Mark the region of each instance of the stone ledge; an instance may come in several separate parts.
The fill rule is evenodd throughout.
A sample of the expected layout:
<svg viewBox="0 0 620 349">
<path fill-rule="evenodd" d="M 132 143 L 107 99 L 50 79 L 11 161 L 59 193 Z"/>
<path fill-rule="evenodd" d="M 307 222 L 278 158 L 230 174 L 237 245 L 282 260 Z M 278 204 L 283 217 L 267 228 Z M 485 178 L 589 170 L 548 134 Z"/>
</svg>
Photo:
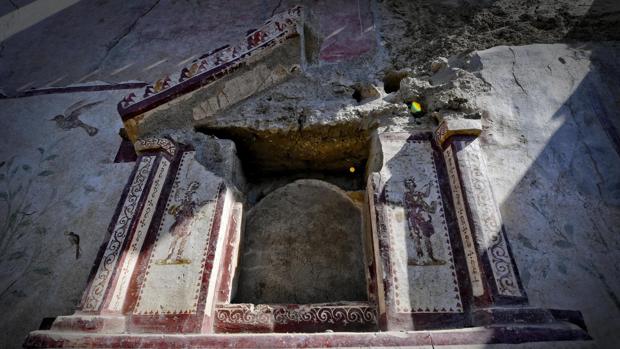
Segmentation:
<svg viewBox="0 0 620 349">
<path fill-rule="evenodd" d="M 125 316 L 118 316 L 112 315 L 108 316 L 104 315 L 73 315 L 69 316 L 60 316 L 56 318 L 51 327 L 51 332 L 72 332 L 76 331 L 104 333 L 122 333 L 126 331 L 126 320 Z"/>
<path fill-rule="evenodd" d="M 120 334 L 114 335 L 74 333 L 51 331 L 33 331 L 24 344 L 24 348 L 61 348 L 78 347 L 83 348 L 106 347 L 141 348 L 220 348 L 225 347 L 248 348 L 285 348 L 302 346 L 307 347 L 404 347 L 422 346 L 429 348 L 436 345 L 481 345 L 496 344 L 515 344 L 535 342 L 547 342 L 548 346 L 541 347 L 558 348 L 557 341 L 583 341 L 584 346 L 591 345 L 591 337 L 577 327 L 548 325 L 546 326 L 509 326 L 489 328 L 480 327 L 446 331 L 375 332 L 355 333 L 272 334 L 190 334 L 182 335 L 160 334 Z"/>
<path fill-rule="evenodd" d="M 477 309 L 472 312 L 472 323 L 477 326 L 496 326 L 502 324 L 549 324 L 561 322 L 569 323 L 578 326 L 584 330 L 587 330 L 582 314 L 578 311 L 572 310 L 556 310 L 528 307 L 510 308 L 500 307 L 485 308 Z"/>
</svg>

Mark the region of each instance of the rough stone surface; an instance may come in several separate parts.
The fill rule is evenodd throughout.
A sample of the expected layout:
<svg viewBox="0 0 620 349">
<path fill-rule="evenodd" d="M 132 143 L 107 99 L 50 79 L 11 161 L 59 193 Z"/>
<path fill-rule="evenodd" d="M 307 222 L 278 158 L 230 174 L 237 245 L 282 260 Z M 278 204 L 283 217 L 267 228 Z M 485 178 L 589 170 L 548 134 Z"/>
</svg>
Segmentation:
<svg viewBox="0 0 620 349">
<path fill-rule="evenodd" d="M 271 193 L 248 212 L 241 257 L 240 272 L 236 303 L 312 303 L 367 300 L 363 267 L 362 230 L 361 211 L 343 191 L 333 185 L 318 180 L 298 180 Z"/>
<path fill-rule="evenodd" d="M 361 70 L 347 71 L 342 65 L 321 70 L 313 69 L 265 92 L 256 95 L 222 113 L 196 123 L 197 130 L 220 137 L 235 140 L 240 154 L 247 164 L 248 172 L 281 172 L 300 170 L 346 171 L 351 165 L 363 167 L 368 154 L 368 146 L 371 130 L 377 126 L 377 116 L 390 113 L 399 108 L 386 102 L 381 98 L 366 98 L 357 103 L 354 98 L 356 81 L 368 80 L 368 76 L 362 76 Z M 366 86 L 372 87 L 375 93 L 381 93 L 368 82 Z M 403 104 L 401 109 L 396 112 L 401 112 L 407 107 Z M 371 67 L 368 62 L 363 67 Z"/>
<path fill-rule="evenodd" d="M 386 48 L 391 52 L 390 61 L 398 68 L 412 68 L 419 73 L 427 72 L 433 59 L 439 56 L 448 57 L 458 53 L 485 49 L 500 45 L 521 45 L 535 43 L 550 43 L 570 40 L 589 41 L 620 40 L 620 33 L 617 29 L 619 18 L 620 3 L 613 0 L 548 0 L 526 1 L 502 0 L 445 0 L 441 1 L 429 0 L 412 1 L 402 0 L 385 0 L 379 8 L 382 28 L 381 34 Z"/>
</svg>

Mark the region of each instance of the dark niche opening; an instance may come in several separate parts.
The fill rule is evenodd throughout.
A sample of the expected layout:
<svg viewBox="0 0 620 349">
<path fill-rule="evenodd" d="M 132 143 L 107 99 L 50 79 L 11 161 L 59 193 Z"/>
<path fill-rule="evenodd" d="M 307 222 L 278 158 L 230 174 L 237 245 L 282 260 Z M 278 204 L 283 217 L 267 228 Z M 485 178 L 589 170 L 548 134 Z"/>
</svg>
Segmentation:
<svg viewBox="0 0 620 349">
<path fill-rule="evenodd" d="M 310 127 L 290 132 L 275 131 L 271 132 L 234 127 L 211 128 L 199 130 L 205 133 L 234 141 L 247 183 L 245 190 L 244 223 L 232 303 L 271 304 L 311 304 L 369 300 L 366 267 L 367 247 L 363 209 L 366 178 L 366 167 L 370 145 L 371 134 L 353 125 Z"/>
<path fill-rule="evenodd" d="M 370 132 L 354 124 L 304 126 L 302 130 L 303 121 L 300 121 L 300 126 L 298 130 L 258 130 L 250 128 L 229 126 L 220 127 L 198 128 L 199 132 L 234 141 L 240 158 L 247 181 L 257 183 L 266 178 L 290 176 L 325 179 L 331 177 L 357 178 L 362 184 L 367 160 L 369 154 Z"/>
<path fill-rule="evenodd" d="M 233 303 L 276 304 L 301 304 L 367 300 L 366 284 L 364 270 L 364 254 L 362 238 L 362 211 L 347 193 L 334 185 L 320 180 L 302 179 L 286 185 L 271 192 L 247 212 L 244 235 L 242 245 L 237 290 Z"/>
<path fill-rule="evenodd" d="M 406 71 L 394 71 L 392 70 L 387 72 L 384 76 L 383 80 L 384 86 L 384 91 L 387 93 L 397 92 L 400 88 L 400 81 L 409 75 Z"/>
</svg>

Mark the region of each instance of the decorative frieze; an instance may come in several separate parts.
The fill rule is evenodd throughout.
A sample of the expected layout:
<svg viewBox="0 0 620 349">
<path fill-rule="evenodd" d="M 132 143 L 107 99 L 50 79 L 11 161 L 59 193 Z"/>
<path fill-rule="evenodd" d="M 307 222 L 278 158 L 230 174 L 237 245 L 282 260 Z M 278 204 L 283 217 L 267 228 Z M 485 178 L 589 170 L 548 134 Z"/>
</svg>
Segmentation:
<svg viewBox="0 0 620 349">
<path fill-rule="evenodd" d="M 150 151 L 163 150 L 171 156 L 175 156 L 174 155 L 176 151 L 176 147 L 174 143 L 170 140 L 165 138 L 157 137 L 148 137 L 139 139 L 135 142 L 134 146 L 136 153 L 140 154 L 146 151 Z"/>
<path fill-rule="evenodd" d="M 345 325 L 350 323 L 369 324 L 377 324 L 377 318 L 376 307 L 368 304 L 364 304 L 348 305 L 344 304 L 329 305 L 327 304 L 290 306 L 284 305 L 264 305 L 242 304 L 230 304 L 226 305 L 221 305 L 216 308 L 216 313 L 215 317 L 218 322 L 229 324 L 262 325 L 276 324 L 283 325 L 294 323 L 313 323 L 332 324 L 341 323 Z"/>
<path fill-rule="evenodd" d="M 276 46 L 288 37 L 299 35 L 298 25 L 301 17 L 301 7 L 297 6 L 277 14 L 270 18 L 264 25 L 248 34 L 241 40 L 235 44 L 219 48 L 200 56 L 198 60 L 183 68 L 178 73 L 163 77 L 152 84 L 147 85 L 142 93 L 131 93 L 120 101 L 118 105 L 118 111 L 124 121 L 153 108 L 180 94 L 186 93 L 199 88 L 210 82 L 222 77 L 225 73 L 242 64 L 258 52 L 266 48 Z"/>
</svg>

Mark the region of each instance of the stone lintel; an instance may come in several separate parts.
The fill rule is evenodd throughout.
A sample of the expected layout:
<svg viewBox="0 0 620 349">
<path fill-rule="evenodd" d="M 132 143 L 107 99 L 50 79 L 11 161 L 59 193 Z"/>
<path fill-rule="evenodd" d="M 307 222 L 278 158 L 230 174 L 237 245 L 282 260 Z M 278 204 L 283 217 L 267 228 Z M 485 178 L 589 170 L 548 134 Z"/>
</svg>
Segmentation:
<svg viewBox="0 0 620 349">
<path fill-rule="evenodd" d="M 444 142 L 450 138 L 450 137 L 459 135 L 476 137 L 479 136 L 482 130 L 481 119 L 449 118 L 445 118 L 440 123 L 434 132 L 434 136 L 437 143 L 441 146 L 443 146 Z"/>
</svg>

